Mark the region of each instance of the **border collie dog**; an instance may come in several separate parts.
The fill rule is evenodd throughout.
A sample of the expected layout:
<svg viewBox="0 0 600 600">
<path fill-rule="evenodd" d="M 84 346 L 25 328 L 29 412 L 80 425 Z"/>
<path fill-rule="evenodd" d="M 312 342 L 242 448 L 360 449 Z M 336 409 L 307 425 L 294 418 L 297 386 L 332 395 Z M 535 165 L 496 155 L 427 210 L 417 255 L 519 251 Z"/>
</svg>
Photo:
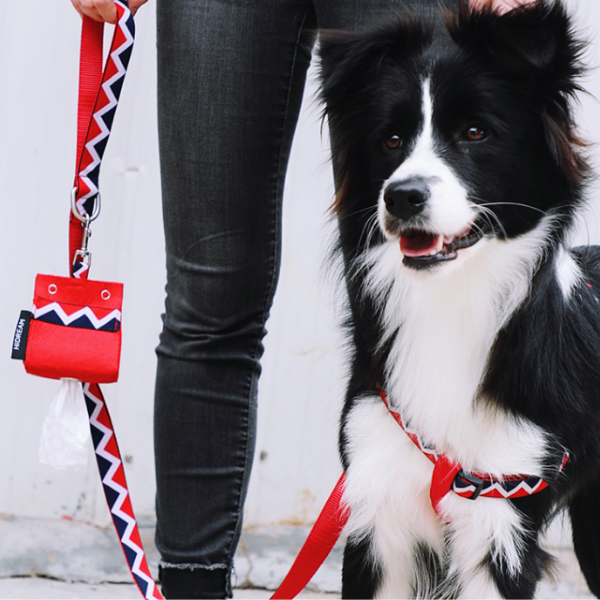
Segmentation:
<svg viewBox="0 0 600 600">
<path fill-rule="evenodd" d="M 325 31 L 320 40 L 322 95 L 336 158 L 337 213 L 349 306 L 348 322 L 353 351 L 350 378 L 340 426 L 340 448 L 346 479 L 344 498 L 350 510 L 343 570 L 343 598 L 463 597 L 468 598 L 532 598 L 539 580 L 552 571 L 552 557 L 539 547 L 541 532 L 563 508 L 570 516 L 576 553 L 591 591 L 600 595 L 600 247 L 569 248 L 567 238 L 581 204 L 589 170 L 572 119 L 571 101 L 578 90 L 583 44 L 574 37 L 570 20 L 561 1 L 539 0 L 501 15 L 486 8 L 475 10 L 463 5 L 456 14 L 446 13 L 443 28 L 409 15 L 364 33 Z"/>
</svg>

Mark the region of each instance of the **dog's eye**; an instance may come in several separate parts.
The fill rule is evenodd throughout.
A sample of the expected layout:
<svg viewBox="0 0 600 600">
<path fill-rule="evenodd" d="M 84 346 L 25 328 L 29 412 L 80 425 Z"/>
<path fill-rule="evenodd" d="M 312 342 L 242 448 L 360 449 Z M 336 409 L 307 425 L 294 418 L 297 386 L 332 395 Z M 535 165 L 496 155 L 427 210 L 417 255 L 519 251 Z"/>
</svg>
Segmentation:
<svg viewBox="0 0 600 600">
<path fill-rule="evenodd" d="M 398 135 L 394 134 L 391 134 L 386 138 L 385 143 L 388 149 L 395 149 L 399 148 L 402 144 L 402 140 L 401 139 Z"/>
<path fill-rule="evenodd" d="M 485 140 L 488 136 L 488 132 L 481 127 L 474 125 L 467 128 L 464 132 L 464 138 L 468 141 L 475 142 Z"/>
</svg>

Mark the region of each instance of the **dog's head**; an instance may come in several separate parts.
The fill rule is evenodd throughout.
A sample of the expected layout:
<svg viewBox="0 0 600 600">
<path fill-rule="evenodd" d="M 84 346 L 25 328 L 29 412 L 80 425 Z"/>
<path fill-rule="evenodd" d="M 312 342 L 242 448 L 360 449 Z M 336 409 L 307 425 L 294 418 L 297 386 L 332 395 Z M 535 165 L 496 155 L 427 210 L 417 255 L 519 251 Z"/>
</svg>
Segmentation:
<svg viewBox="0 0 600 600">
<path fill-rule="evenodd" d="M 334 209 L 341 216 L 343 244 L 359 245 L 374 238 L 363 234 L 376 210 L 381 240 L 399 241 L 404 264 L 414 269 L 431 268 L 475 251 L 482 238 L 513 239 L 535 228 L 545 215 L 552 216 L 551 238 L 560 239 L 579 201 L 587 169 L 573 125 L 570 102 L 577 89 L 582 44 L 573 36 L 570 20 L 560 2 L 539 1 L 500 15 L 488 9 L 472 10 L 464 3 L 457 15 L 446 14 L 444 40 L 438 44 L 433 25 L 414 18 L 401 18 L 367 33 L 324 32 L 320 46 L 323 98 L 336 159 L 335 166 L 338 193 Z"/>
</svg>

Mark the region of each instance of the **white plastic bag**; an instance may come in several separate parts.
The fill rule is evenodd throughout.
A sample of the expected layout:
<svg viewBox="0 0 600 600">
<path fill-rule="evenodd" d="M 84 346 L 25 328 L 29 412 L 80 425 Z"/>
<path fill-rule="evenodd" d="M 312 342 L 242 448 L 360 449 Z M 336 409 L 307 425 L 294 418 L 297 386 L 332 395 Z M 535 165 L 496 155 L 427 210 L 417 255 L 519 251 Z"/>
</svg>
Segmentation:
<svg viewBox="0 0 600 600">
<path fill-rule="evenodd" d="M 88 463 L 90 430 L 88 420 L 88 415 L 83 394 L 81 381 L 63 378 L 57 396 L 50 407 L 42 429 L 39 451 L 39 461 L 56 469 L 69 470 L 84 470 Z"/>
</svg>

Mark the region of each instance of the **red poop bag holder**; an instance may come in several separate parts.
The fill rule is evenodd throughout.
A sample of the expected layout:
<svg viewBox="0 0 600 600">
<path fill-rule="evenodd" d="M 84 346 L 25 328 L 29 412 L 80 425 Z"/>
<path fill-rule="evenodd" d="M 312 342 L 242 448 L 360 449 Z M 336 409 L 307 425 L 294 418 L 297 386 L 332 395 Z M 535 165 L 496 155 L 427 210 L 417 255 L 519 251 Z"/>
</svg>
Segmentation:
<svg viewBox="0 0 600 600">
<path fill-rule="evenodd" d="M 62 454 L 56 466 L 67 468 L 82 466 L 68 454 L 78 447 L 87 456 L 87 440 L 82 438 L 82 422 L 87 436 L 88 421 L 102 483 L 115 528 L 135 583 L 145 598 L 163 598 L 149 571 L 130 501 L 121 458 L 108 409 L 98 384 L 116 382 L 118 378 L 121 346 L 121 312 L 123 284 L 88 280 L 90 257 L 88 246 L 91 224 L 100 213 L 99 174 L 102 157 L 107 143 L 134 42 L 134 22 L 126 0 L 115 0 L 118 15 L 111 46 L 104 70 L 102 66 L 103 24 L 83 16 L 80 63 L 76 177 L 71 197 L 71 212 L 69 228 L 69 277 L 37 275 L 32 312 L 22 310 L 13 340 L 12 358 L 23 360 L 27 373 L 63 381 L 57 398 L 44 425 L 40 457 L 47 463 L 42 450 Z"/>
<path fill-rule="evenodd" d="M 49 378 L 60 379 L 66 378 L 95 383 L 112 383 L 118 380 L 121 345 L 121 309 L 123 294 L 123 284 L 37 274 L 35 286 L 32 316 L 28 333 L 24 361 L 25 370 L 31 374 Z M 21 315 L 20 320 L 28 317 Z"/>
</svg>

